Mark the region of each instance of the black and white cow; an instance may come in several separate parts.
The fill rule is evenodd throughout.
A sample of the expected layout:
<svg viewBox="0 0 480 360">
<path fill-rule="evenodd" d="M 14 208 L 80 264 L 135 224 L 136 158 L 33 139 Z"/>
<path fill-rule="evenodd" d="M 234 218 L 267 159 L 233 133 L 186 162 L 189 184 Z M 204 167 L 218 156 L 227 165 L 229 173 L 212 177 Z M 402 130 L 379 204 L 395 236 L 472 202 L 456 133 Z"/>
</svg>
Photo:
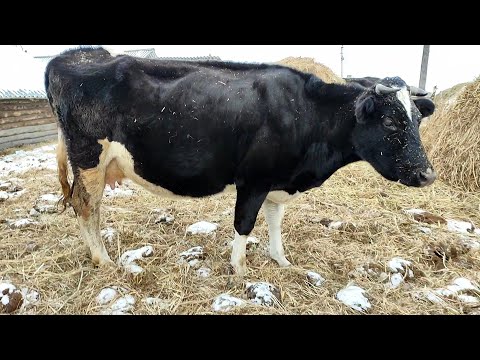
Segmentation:
<svg viewBox="0 0 480 360">
<path fill-rule="evenodd" d="M 124 55 L 113 57 L 103 48 L 68 50 L 50 61 L 47 67 L 45 79 L 48 98 L 59 122 L 58 167 L 65 205 L 71 204 L 77 216 L 82 236 L 91 251 L 93 263 L 100 265 L 112 263 L 101 239 L 99 225 L 100 205 L 105 185 L 128 178 L 154 193 L 172 197 L 202 197 L 222 192 L 230 185 L 235 185 L 237 193 L 234 220 L 235 238 L 230 262 L 238 275 L 246 273 L 245 249 L 247 237 L 254 227 L 262 203 L 269 229 L 270 255 L 281 266 L 291 265 L 285 256 L 281 238 L 281 225 L 284 212 L 284 204 L 301 193 L 319 186 L 342 166 L 365 159 L 386 179 L 417 187 L 433 184 L 436 176 L 421 144 L 418 128 L 421 119 L 433 113 L 434 105 L 430 99 L 411 99 L 404 81 L 397 77 L 384 79 L 375 86 L 367 88 L 357 85 L 327 84 L 314 75 L 275 65 L 216 62 L 191 62 L 142 59 Z M 67 152 L 73 171 L 74 179 L 71 188 L 67 178 Z"/>
</svg>

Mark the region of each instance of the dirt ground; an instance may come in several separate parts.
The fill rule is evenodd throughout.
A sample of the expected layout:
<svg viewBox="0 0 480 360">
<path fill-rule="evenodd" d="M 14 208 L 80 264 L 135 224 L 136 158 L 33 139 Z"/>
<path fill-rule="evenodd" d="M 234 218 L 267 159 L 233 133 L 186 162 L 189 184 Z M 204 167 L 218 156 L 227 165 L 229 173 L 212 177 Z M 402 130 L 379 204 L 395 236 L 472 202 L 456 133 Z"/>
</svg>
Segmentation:
<svg viewBox="0 0 480 360">
<path fill-rule="evenodd" d="M 440 180 L 430 187 L 422 189 L 410 188 L 385 180 L 364 162 L 348 166 L 335 174 L 320 188 L 309 191 L 287 205 L 283 227 L 283 234 L 286 256 L 294 266 L 281 268 L 267 256 L 268 230 L 261 211 L 252 234 L 261 241 L 247 252 L 248 273 L 243 280 L 229 274 L 230 242 L 233 237 L 233 220 L 234 194 L 195 200 L 168 200 L 157 197 L 131 183 L 121 187 L 132 191 L 124 196 L 103 196 L 101 220 L 102 229 L 110 227 L 116 231 L 105 243 L 111 258 L 117 262 L 125 251 L 150 246 L 153 254 L 134 262 L 144 270 L 135 276 L 124 268 L 94 268 L 86 248 L 80 237 L 78 224 L 71 208 L 63 213 L 30 213 L 39 197 L 46 194 L 61 195 L 55 169 L 34 169 L 23 173 L 0 173 L 0 181 L 17 185 L 0 204 L 0 287 L 2 282 L 23 290 L 25 299 L 35 291 L 34 300 L 26 301 L 12 314 L 97 314 L 117 311 L 130 314 L 445 314 L 479 314 L 480 299 L 478 285 L 480 281 L 480 232 L 472 227 L 463 232 L 448 230 L 447 219 L 462 220 L 480 226 L 480 196 L 449 187 Z M 249 300 L 245 285 L 258 281 L 271 283 L 280 291 L 272 306 L 258 305 Z M 362 288 L 370 306 L 360 312 L 338 300 L 338 293 L 350 284 Z M 230 311 L 218 312 L 212 306 L 217 296 L 225 293 L 243 300 L 243 306 L 232 307 Z M 210 235 L 191 235 L 186 233 L 187 226 L 200 221 L 207 221 L 219 224 L 216 232 Z M 179 261 L 181 253 L 195 246 L 203 246 L 204 254 L 197 263 L 191 265 Z M 422 209 L 441 217 L 427 223 L 430 218 L 404 213 L 408 209 Z M 326 280 L 317 287 L 307 279 L 306 271 L 315 271 Z M 400 270 L 393 270 L 388 264 L 395 257 L 411 263 Z M 15 229 L 14 219 L 29 218 L 37 222 Z M 161 211 L 175 217 L 170 223 L 159 221 Z M 457 285 L 467 279 L 471 281 L 471 288 L 461 290 Z M 97 297 L 105 288 L 103 294 L 111 293 L 102 302 Z M 337 229 L 330 221 L 342 221 Z M 25 148 L 32 149 L 45 144 Z"/>
</svg>

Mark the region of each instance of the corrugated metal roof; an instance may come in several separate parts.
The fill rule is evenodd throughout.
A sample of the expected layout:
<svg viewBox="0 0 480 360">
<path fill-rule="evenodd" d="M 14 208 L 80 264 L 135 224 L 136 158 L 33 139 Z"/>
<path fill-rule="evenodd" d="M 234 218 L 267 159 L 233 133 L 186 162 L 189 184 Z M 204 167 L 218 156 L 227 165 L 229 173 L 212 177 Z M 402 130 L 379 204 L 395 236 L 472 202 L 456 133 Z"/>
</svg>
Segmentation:
<svg viewBox="0 0 480 360">
<path fill-rule="evenodd" d="M 158 57 L 156 53 L 154 48 L 150 48 L 148 49 L 142 49 L 128 50 L 124 51 L 125 54 L 136 57 L 151 59 L 169 60 L 188 61 L 221 61 L 221 58 L 217 56 L 210 56 L 212 55 L 207 56 L 189 57 Z M 34 58 L 45 64 L 49 62 L 54 56 L 37 56 Z"/>
<path fill-rule="evenodd" d="M 0 99 L 28 99 L 32 98 L 45 99 L 47 98 L 46 93 L 44 90 L 40 90 L 18 89 L 13 90 L 9 89 L 0 89 Z"/>
</svg>

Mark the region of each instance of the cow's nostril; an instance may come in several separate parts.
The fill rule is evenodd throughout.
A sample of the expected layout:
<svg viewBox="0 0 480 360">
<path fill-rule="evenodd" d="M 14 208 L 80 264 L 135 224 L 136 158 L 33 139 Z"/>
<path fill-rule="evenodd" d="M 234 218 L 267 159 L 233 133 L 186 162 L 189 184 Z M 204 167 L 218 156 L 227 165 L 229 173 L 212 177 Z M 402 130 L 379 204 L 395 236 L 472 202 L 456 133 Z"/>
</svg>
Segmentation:
<svg viewBox="0 0 480 360">
<path fill-rule="evenodd" d="M 418 174 L 418 179 L 421 187 L 422 186 L 427 186 L 431 184 L 435 181 L 436 177 L 436 173 L 430 168 L 429 168 L 425 171 L 420 171 Z"/>
</svg>

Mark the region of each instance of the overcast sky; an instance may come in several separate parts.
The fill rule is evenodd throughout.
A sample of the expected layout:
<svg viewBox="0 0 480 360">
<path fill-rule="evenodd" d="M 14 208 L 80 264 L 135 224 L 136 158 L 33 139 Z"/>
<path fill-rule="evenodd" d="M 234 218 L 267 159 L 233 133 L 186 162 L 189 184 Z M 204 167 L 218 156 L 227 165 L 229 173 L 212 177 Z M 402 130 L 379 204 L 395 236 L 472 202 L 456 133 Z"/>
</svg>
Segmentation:
<svg viewBox="0 0 480 360">
<path fill-rule="evenodd" d="M 118 51 L 154 47 L 158 56 L 182 56 L 187 57 L 211 55 L 218 56 L 223 60 L 262 62 L 274 62 L 289 56 L 313 57 L 315 61 L 325 64 L 340 76 L 341 70 L 341 64 L 340 55 L 341 45 L 106 45 Z M 344 45 L 343 75 L 355 77 L 372 76 L 380 77 L 393 76 L 400 76 L 409 84 L 418 85 L 423 47 L 423 45 Z M 471 81 L 480 75 L 480 45 L 431 45 L 428 68 L 427 83 L 426 89 L 432 92 L 433 86 L 437 86 L 439 91 L 450 87 L 461 82 Z M 30 55 L 34 56 L 45 55 L 53 55 L 77 45 L 23 45 Z M 0 58 L 2 53 L 0 45 Z"/>
</svg>

